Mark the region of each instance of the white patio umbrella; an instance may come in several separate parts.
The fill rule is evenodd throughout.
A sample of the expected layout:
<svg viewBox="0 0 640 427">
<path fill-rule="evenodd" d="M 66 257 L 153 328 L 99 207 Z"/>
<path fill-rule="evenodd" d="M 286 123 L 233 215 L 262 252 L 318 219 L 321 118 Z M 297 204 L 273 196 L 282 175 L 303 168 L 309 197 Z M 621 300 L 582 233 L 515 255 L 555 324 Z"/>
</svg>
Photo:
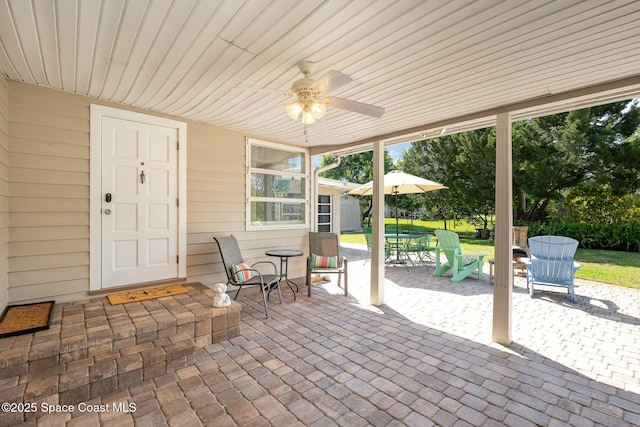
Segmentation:
<svg viewBox="0 0 640 427">
<path fill-rule="evenodd" d="M 423 178 L 408 174 L 398 170 L 394 170 L 384 175 L 384 194 L 395 195 L 396 225 L 396 246 L 398 242 L 398 194 L 405 194 L 424 193 L 436 190 L 449 188 L 442 184 Z M 348 192 L 348 194 L 357 195 L 373 195 L 373 180 L 355 189 Z M 397 254 L 397 259 L 399 262 L 399 254 Z"/>
</svg>

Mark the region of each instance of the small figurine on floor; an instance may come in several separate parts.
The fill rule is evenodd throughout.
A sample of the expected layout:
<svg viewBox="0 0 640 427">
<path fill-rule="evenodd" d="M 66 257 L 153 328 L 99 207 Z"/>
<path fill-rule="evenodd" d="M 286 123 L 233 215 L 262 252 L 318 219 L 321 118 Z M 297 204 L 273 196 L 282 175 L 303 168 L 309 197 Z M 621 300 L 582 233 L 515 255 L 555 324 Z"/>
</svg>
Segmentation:
<svg viewBox="0 0 640 427">
<path fill-rule="evenodd" d="M 232 304 L 229 295 L 226 294 L 227 286 L 222 283 L 217 283 L 212 286 L 212 289 L 215 293 L 213 300 L 213 305 L 216 307 L 226 307 Z"/>
</svg>

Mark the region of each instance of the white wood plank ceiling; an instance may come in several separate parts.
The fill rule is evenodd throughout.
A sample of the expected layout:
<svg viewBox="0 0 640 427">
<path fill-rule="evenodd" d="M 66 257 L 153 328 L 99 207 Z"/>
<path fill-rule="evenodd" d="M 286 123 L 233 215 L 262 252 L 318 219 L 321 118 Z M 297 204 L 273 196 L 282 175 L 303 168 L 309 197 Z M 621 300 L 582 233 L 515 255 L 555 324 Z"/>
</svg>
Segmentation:
<svg viewBox="0 0 640 427">
<path fill-rule="evenodd" d="M 520 104 L 521 117 L 599 100 L 623 99 L 640 94 L 640 1 L 623 0 L 531 0 L 397 0 L 351 0 L 0 0 L 0 70 L 10 79 L 84 95 L 240 131 L 266 139 L 308 146 L 345 144 L 383 136 L 390 139 L 409 140 L 424 132 L 441 131 L 419 127 L 449 123 L 447 133 L 492 122 L 484 112 L 529 100 L 544 100 L 560 93 L 617 81 L 611 91 L 596 96 L 591 90 L 574 93 L 581 98 L 547 106 Z M 282 105 L 292 82 L 302 77 L 296 64 L 303 60 L 315 61 L 314 79 L 336 69 L 359 81 L 333 91 L 332 95 L 381 106 L 387 110 L 380 119 L 330 107 L 326 115 L 327 133 L 310 126 L 308 143 L 304 141 L 303 124 L 288 117 Z"/>
</svg>

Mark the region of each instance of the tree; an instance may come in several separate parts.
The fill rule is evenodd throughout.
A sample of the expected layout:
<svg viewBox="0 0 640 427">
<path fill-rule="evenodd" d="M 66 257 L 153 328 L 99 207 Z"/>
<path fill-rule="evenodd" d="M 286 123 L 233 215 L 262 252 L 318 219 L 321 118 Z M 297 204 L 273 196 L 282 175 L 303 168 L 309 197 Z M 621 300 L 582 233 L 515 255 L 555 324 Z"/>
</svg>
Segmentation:
<svg viewBox="0 0 640 427">
<path fill-rule="evenodd" d="M 514 162 L 514 193 L 517 199 L 515 218 L 527 221 L 543 220 L 547 215 L 549 204 L 556 200 L 560 200 L 568 188 L 609 186 L 614 194 L 620 195 L 635 191 L 640 186 L 640 166 L 637 161 L 640 151 L 640 139 L 637 132 L 640 122 L 640 112 L 637 99 L 593 107 L 515 123 L 513 132 Z"/>
<path fill-rule="evenodd" d="M 560 201 L 568 189 L 587 186 L 608 187 L 615 194 L 626 194 L 640 188 L 640 137 L 640 111 L 638 100 L 621 102 L 517 122 L 513 126 L 513 188 L 516 201 L 515 220 L 536 221 L 545 219 L 552 204 Z M 469 213 L 479 218 L 485 226 L 491 211 L 486 208 L 493 205 L 495 196 L 495 128 L 488 128 L 414 143 L 404 154 L 400 167 L 407 172 L 441 182 L 449 187 L 449 192 L 441 192 L 439 203 L 449 212 L 459 215 Z"/>
<path fill-rule="evenodd" d="M 373 151 L 364 152 L 351 154 L 342 158 L 340 165 L 335 168 L 329 170 L 321 173 L 322 177 L 339 180 L 344 180 L 355 183 L 363 184 L 373 180 Z M 393 161 L 386 150 L 384 152 L 384 169 L 386 173 L 394 169 Z M 320 167 L 335 163 L 334 157 L 330 155 L 323 155 L 320 165 Z"/>
<path fill-rule="evenodd" d="M 366 183 L 373 180 L 373 151 L 356 153 L 343 157 L 339 166 L 321 173 L 322 177 L 362 184 Z M 362 214 L 362 223 L 369 216 L 372 209 L 372 198 L 369 196 L 359 197 Z M 391 171 L 394 167 L 392 159 L 386 150 L 384 152 L 384 169 L 385 173 Z M 334 157 L 327 155 L 323 155 L 320 165 L 320 167 L 335 163 Z"/>
<path fill-rule="evenodd" d="M 513 129 L 513 190 L 516 200 L 516 209 L 513 217 L 518 220 L 533 221 L 545 219 L 550 201 L 560 199 L 562 190 L 576 186 L 583 180 L 588 166 L 586 159 L 581 153 L 581 144 L 582 136 L 577 133 L 575 127 L 567 123 L 565 115 L 555 115 L 515 123 Z"/>
<path fill-rule="evenodd" d="M 424 194 L 425 199 L 437 204 L 440 214 L 454 217 L 473 216 L 480 219 L 483 227 L 487 227 L 494 203 L 495 187 L 495 128 L 490 128 L 469 132 L 461 133 L 413 143 L 409 149 L 405 151 L 400 165 L 405 172 L 440 182 L 450 189 L 434 194 Z"/>
<path fill-rule="evenodd" d="M 513 148 L 513 187 L 515 199 L 514 219 L 526 222 L 545 220 L 552 206 L 560 203 L 570 188 L 608 188 L 613 195 L 629 194 L 640 188 L 640 100 L 632 100 L 583 109 L 514 123 L 512 128 Z M 400 206 L 413 211 L 416 206 L 434 207 L 433 211 L 443 218 L 475 216 L 485 228 L 493 211 L 495 196 L 495 128 L 488 128 L 411 143 L 398 165 L 400 170 L 442 183 L 450 189 L 422 195 L 405 195 L 400 198 Z M 340 166 L 322 175 L 362 183 L 372 180 L 372 151 L 346 157 Z M 393 163 L 385 151 L 385 172 L 391 170 Z M 331 161 L 327 158 L 323 158 L 323 165 Z"/>
</svg>

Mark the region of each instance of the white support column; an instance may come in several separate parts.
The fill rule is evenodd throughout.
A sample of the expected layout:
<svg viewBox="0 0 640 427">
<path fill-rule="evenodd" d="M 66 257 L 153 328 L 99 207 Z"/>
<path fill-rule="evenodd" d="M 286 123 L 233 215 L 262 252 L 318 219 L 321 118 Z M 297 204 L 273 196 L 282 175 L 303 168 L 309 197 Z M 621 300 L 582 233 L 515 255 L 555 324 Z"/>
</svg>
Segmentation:
<svg viewBox="0 0 640 427">
<path fill-rule="evenodd" d="M 370 303 L 375 306 L 384 305 L 384 284 L 385 278 L 384 249 L 385 245 L 384 238 L 384 146 L 383 142 L 379 141 L 374 144 L 373 155 L 373 176 L 372 215 L 373 219 L 372 228 L 371 270 Z"/>
<path fill-rule="evenodd" d="M 510 113 L 502 113 L 497 116 L 496 135 L 496 193 L 495 198 L 496 202 L 495 213 L 495 268 L 493 310 L 493 324 L 492 341 L 506 345 L 512 341 L 512 293 L 513 281 L 512 248 L 513 203 L 512 192 L 512 153 L 511 122 Z"/>
</svg>

